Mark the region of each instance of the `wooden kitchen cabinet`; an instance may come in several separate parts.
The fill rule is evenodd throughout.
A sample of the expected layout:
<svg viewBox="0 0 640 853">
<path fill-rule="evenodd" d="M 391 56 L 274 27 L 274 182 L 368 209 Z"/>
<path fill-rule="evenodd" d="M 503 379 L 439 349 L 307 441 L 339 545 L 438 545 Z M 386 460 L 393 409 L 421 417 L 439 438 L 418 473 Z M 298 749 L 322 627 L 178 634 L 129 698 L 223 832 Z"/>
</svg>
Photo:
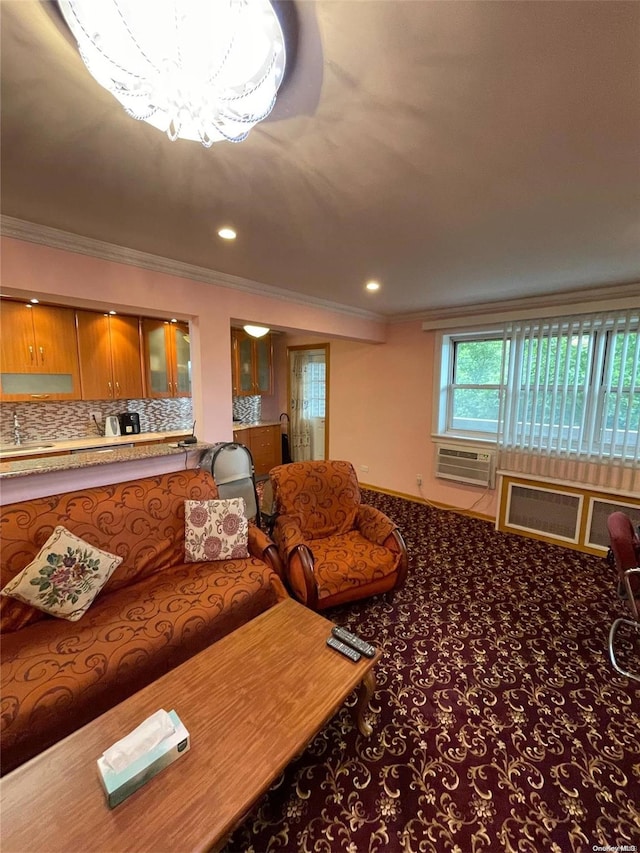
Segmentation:
<svg viewBox="0 0 640 853">
<path fill-rule="evenodd" d="M 138 318 L 105 314 L 89 311 L 76 311 L 81 375 L 82 396 L 83 400 L 124 399 L 140 399 L 143 395 L 143 385 L 139 325 Z"/>
<path fill-rule="evenodd" d="M 255 338 L 249 335 L 242 330 L 232 329 L 232 380 L 233 392 L 234 396 L 267 395 L 272 394 L 272 338 L 270 334 L 262 338 Z"/>
<path fill-rule="evenodd" d="M 26 305 L 21 302 L 3 300 L 0 307 L 0 390 L 2 399 L 6 401 L 51 400 L 67 400 L 80 399 L 80 376 L 76 338 L 74 310 L 69 308 L 40 305 Z"/>
<path fill-rule="evenodd" d="M 267 425 L 246 428 L 234 431 L 234 441 L 248 447 L 252 454 L 256 476 L 266 475 L 275 466 L 281 464 L 282 457 L 281 450 L 281 430 L 279 425 Z"/>
<path fill-rule="evenodd" d="M 191 371 L 189 329 L 186 323 L 173 323 L 146 318 L 142 320 L 147 396 L 152 398 L 191 397 Z"/>
</svg>

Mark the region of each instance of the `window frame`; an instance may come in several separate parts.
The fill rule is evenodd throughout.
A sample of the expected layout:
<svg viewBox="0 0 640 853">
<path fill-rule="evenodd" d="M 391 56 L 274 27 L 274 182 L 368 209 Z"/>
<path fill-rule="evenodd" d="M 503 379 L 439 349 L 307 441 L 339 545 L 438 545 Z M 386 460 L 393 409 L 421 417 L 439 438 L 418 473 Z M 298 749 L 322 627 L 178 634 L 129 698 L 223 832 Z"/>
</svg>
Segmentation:
<svg viewBox="0 0 640 853">
<path fill-rule="evenodd" d="M 462 429 L 453 427 L 453 410 L 456 392 L 459 388 L 497 390 L 502 403 L 509 391 L 508 383 L 511 376 L 519 378 L 510 393 L 522 393 L 523 383 L 522 364 L 522 343 L 510 338 L 508 359 L 502 363 L 502 379 L 500 383 L 475 384 L 454 382 L 456 345 L 462 343 L 495 340 L 503 341 L 505 337 L 504 327 L 493 327 L 480 330 L 460 330 L 438 333 L 439 364 L 436 368 L 437 386 L 434 390 L 434 402 L 437 408 L 434 418 L 434 437 L 450 440 L 461 440 L 498 446 L 501 419 L 504 415 L 501 405 L 495 433 L 484 430 Z M 592 458 L 617 456 L 626 459 L 630 457 L 620 442 L 613 447 L 611 438 L 614 428 L 607 426 L 607 400 L 613 391 L 607 389 L 607 376 L 613 368 L 609 365 L 615 354 L 615 348 L 610 342 L 622 331 L 625 335 L 640 334 L 640 323 L 625 330 L 620 330 L 618 322 L 614 321 L 599 328 L 595 326 L 585 331 L 592 355 L 584 386 L 584 409 L 583 430 L 589 432 L 588 455 Z M 629 400 L 630 418 L 633 411 L 633 398 L 639 391 L 638 385 L 625 385 L 615 389 L 615 394 Z M 570 446 L 563 440 L 560 445 L 560 454 L 570 454 L 578 444 L 572 437 Z M 555 424 L 541 429 L 552 436 L 569 429 Z"/>
</svg>

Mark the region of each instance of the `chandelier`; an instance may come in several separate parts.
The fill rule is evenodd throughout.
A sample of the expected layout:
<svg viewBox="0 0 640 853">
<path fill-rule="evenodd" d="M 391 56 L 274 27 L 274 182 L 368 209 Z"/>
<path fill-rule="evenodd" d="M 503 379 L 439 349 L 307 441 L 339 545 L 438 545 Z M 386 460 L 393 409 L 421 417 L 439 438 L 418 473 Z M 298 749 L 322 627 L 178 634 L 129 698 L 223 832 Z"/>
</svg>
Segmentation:
<svg viewBox="0 0 640 853">
<path fill-rule="evenodd" d="M 283 33 L 270 0 L 58 0 L 60 8 L 77 42 L 82 59 L 95 79 L 115 96 L 130 116 L 147 122 L 166 133 L 172 141 L 180 138 L 199 141 L 206 147 L 223 140 L 241 142 L 251 129 L 271 112 L 284 74 L 285 48 Z"/>
</svg>

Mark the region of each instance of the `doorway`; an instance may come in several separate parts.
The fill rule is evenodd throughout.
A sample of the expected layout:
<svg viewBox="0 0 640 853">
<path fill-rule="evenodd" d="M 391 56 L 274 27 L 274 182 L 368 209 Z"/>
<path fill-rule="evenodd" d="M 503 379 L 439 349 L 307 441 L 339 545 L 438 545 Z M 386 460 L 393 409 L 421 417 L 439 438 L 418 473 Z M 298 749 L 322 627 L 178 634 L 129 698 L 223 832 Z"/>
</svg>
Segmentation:
<svg viewBox="0 0 640 853">
<path fill-rule="evenodd" d="M 329 356 L 329 344 L 319 344 L 287 347 L 288 377 L 289 441 L 292 460 L 296 462 L 328 458 L 329 442 L 328 420 Z"/>
</svg>

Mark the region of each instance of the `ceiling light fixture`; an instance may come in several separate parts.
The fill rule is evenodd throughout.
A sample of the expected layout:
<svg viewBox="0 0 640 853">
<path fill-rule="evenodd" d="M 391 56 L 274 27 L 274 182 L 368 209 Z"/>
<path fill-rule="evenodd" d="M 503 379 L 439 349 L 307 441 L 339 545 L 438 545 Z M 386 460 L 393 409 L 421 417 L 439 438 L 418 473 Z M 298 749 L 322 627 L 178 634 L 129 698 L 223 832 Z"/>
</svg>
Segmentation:
<svg viewBox="0 0 640 853">
<path fill-rule="evenodd" d="M 234 240 L 237 235 L 236 231 L 232 228 L 228 227 L 223 227 L 218 230 L 218 236 L 226 240 Z"/>
<path fill-rule="evenodd" d="M 93 77 L 117 98 L 131 117 L 145 121 L 166 132 L 172 141 L 180 138 L 200 141 L 206 148 L 219 141 L 241 142 L 256 124 L 267 117 L 274 106 L 277 92 L 283 78 L 286 58 L 283 32 L 270 0 L 182 0 L 58 0 L 61 11 L 77 41 L 82 59 Z"/>
<path fill-rule="evenodd" d="M 269 327 L 266 327 L 254 325 L 244 325 L 243 328 L 245 332 L 251 336 L 256 338 L 260 338 L 268 334 L 270 330 Z"/>
<path fill-rule="evenodd" d="M 371 292 L 374 292 L 380 289 L 380 284 L 376 281 L 372 280 L 366 283 L 366 289 Z"/>
</svg>

